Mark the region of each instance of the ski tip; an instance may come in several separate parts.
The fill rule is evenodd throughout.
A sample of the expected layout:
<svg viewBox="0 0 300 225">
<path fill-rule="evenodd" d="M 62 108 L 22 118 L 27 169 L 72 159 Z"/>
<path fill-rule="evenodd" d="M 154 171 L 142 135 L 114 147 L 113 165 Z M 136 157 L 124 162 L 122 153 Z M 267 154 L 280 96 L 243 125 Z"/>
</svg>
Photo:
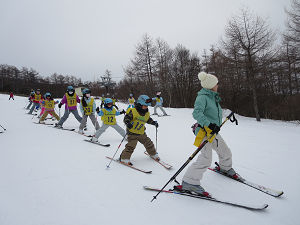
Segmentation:
<svg viewBox="0 0 300 225">
<path fill-rule="evenodd" d="M 273 197 L 279 197 L 283 195 L 285 193 L 282 191 L 277 195 Z"/>
</svg>

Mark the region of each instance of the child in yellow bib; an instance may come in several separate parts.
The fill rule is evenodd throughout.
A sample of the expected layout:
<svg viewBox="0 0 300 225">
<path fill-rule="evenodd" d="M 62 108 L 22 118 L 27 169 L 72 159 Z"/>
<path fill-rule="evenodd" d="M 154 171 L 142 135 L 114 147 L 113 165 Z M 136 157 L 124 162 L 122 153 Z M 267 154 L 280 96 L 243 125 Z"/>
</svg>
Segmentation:
<svg viewBox="0 0 300 225">
<path fill-rule="evenodd" d="M 133 98 L 133 94 L 130 94 L 128 101 L 129 104 L 127 109 L 132 108 L 134 108 L 135 99 Z"/>
<path fill-rule="evenodd" d="M 45 111 L 42 116 L 39 122 L 39 123 L 43 123 L 43 122 L 47 116 L 49 114 L 50 114 L 55 117 L 59 122 L 60 118 L 56 113 L 54 110 L 55 106 L 58 102 L 58 101 L 55 102 L 51 96 L 51 95 L 49 92 L 45 94 L 45 100 L 42 101 L 43 106 L 44 104 L 45 110 Z"/>
<path fill-rule="evenodd" d="M 151 105 L 151 99 L 146 95 L 140 95 L 135 105 L 135 108 L 128 108 L 126 114 L 124 118 L 124 122 L 127 126 L 128 142 L 125 147 L 120 156 L 120 161 L 129 165 L 133 165 L 130 161 L 131 156 L 138 142 L 144 145 L 149 155 L 153 158 L 158 161 L 160 160 L 153 143 L 150 138 L 146 135 L 145 130 L 145 124 L 147 123 L 158 127 L 158 123 L 151 118 L 148 110 L 148 106 Z"/>
<path fill-rule="evenodd" d="M 84 133 L 83 130 L 87 123 L 87 118 L 89 117 L 91 120 L 97 131 L 100 127 L 95 115 L 96 108 L 96 104 L 95 103 L 94 98 L 90 97 L 91 93 L 90 89 L 87 88 L 83 90 L 83 96 L 81 100 L 80 107 L 81 112 L 83 116 L 82 117 L 81 123 L 79 127 L 79 133 L 82 134 Z"/>
<path fill-rule="evenodd" d="M 103 134 L 108 127 L 112 127 L 114 129 L 123 137 L 127 134 L 126 133 L 124 129 L 118 125 L 115 116 L 125 113 L 124 109 L 122 112 L 116 110 L 113 106 L 113 100 L 109 98 L 106 98 L 104 101 L 104 107 L 100 110 L 98 106 L 96 110 L 99 116 L 100 116 L 103 123 L 101 127 L 98 129 L 97 130 L 94 137 L 92 137 L 91 141 L 94 142 L 98 142 L 98 138 Z"/>
</svg>

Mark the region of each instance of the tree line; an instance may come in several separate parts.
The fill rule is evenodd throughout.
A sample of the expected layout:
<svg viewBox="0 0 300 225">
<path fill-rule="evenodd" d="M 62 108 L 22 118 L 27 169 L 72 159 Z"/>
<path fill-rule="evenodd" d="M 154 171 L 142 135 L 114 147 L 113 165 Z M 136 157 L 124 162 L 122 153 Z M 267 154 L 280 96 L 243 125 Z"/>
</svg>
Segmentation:
<svg viewBox="0 0 300 225">
<path fill-rule="evenodd" d="M 255 117 L 259 122 L 261 118 L 268 118 L 286 120 L 300 120 L 300 114 L 300 7 L 300 1 L 292 0 L 290 9 L 286 9 L 287 21 L 285 31 L 277 36 L 265 20 L 246 9 L 242 9 L 240 13 L 230 19 L 225 28 L 225 32 L 220 43 L 203 52 L 200 57 L 180 44 L 173 49 L 163 40 L 159 38 L 154 40 L 147 33 L 143 36 L 142 40 L 138 43 L 133 57 L 125 70 L 126 77 L 118 84 L 118 93 L 124 98 L 130 93 L 144 93 L 152 95 L 157 91 L 161 91 L 167 105 L 173 107 L 193 107 L 196 96 L 200 88 L 200 83 L 197 76 L 200 70 L 216 75 L 219 80 L 219 89 L 222 99 L 222 107 L 230 109 L 242 115 Z"/>
<path fill-rule="evenodd" d="M 222 100 L 222 107 L 230 109 L 241 115 L 255 117 L 259 122 L 261 118 L 288 120 L 300 120 L 300 4 L 299 0 L 291 0 L 291 6 L 286 10 L 287 20 L 284 32 L 277 34 L 270 27 L 266 20 L 245 9 L 231 18 L 225 27 L 225 31 L 221 41 L 208 50 L 204 50 L 200 56 L 180 44 L 172 49 L 167 42 L 160 38 L 154 39 L 146 33 L 136 47 L 135 52 L 129 63 L 124 70 L 125 76 L 111 91 L 118 99 L 126 100 L 131 92 L 136 97 L 140 94 L 146 94 L 152 97 L 159 90 L 164 98 L 164 105 L 177 108 L 182 107 L 192 107 L 198 92 L 201 87 L 197 75 L 201 70 L 216 75 L 219 80 L 219 90 Z M 62 97 L 68 85 L 89 87 L 96 96 L 105 93 L 105 88 L 101 86 L 101 81 L 89 82 L 83 82 L 74 76 L 68 76 L 55 73 L 45 78 L 41 77 L 37 71 L 23 67 L 19 69 L 13 66 L 5 65 L 0 65 L 0 90 L 5 93 L 12 90 L 18 94 L 29 94 L 31 88 L 39 88 L 43 91 L 49 91 L 56 97 Z"/>
</svg>

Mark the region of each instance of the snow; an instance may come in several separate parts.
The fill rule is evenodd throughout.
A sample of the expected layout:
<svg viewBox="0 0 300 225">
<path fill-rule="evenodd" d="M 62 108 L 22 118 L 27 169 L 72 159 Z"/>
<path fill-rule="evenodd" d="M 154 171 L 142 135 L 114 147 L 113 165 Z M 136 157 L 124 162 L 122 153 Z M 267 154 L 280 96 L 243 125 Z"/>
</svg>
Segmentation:
<svg viewBox="0 0 300 225">
<path fill-rule="evenodd" d="M 59 130 L 48 126 L 33 124 L 37 119 L 25 114 L 24 106 L 27 105 L 27 98 L 15 96 L 15 101 L 8 101 L 8 95 L 0 95 L 1 112 L 0 110 L 0 124 L 7 129 L 0 137 L 0 225 L 76 225 L 117 224 L 142 225 L 162 224 L 215 225 L 252 224 L 293 225 L 300 224 L 298 206 L 300 199 L 300 168 L 298 164 L 300 153 L 299 149 L 300 125 L 296 123 L 270 120 L 263 120 L 259 123 L 253 118 L 238 116 L 239 125 L 227 122 L 220 132 L 232 151 L 234 167 L 242 176 L 253 182 L 286 192 L 281 198 L 275 198 L 210 171 L 206 172 L 202 181 L 204 188 L 217 198 L 256 204 L 268 203 L 269 207 L 263 211 L 252 211 L 198 199 L 162 193 L 158 197 L 154 202 L 150 202 L 155 192 L 143 190 L 144 185 L 160 188 L 169 180 L 195 150 L 193 145 L 194 137 L 190 128 L 194 121 L 191 114 L 193 109 L 179 109 L 165 108 L 170 117 L 152 117 L 159 122 L 158 135 L 158 152 L 163 160 L 173 165 L 173 170 L 168 171 L 145 155 L 143 146 L 139 143 L 132 157 L 132 161 L 136 167 L 152 170 L 152 174 L 143 174 L 112 161 L 110 169 L 105 169 L 109 161 L 105 156 L 112 156 L 123 138 L 110 127 L 99 140 L 104 143 L 110 143 L 111 147 L 106 148 L 82 141 L 87 138 L 74 132 Z M 78 129 L 79 124 L 71 114 L 64 127 Z M 155 127 L 148 125 L 147 133 L 155 144 Z M 89 120 L 87 133 L 93 133 L 93 126 Z M 122 115 L 117 117 L 118 122 L 123 128 Z M 180 182 L 185 170 L 176 178 Z M 118 103 L 120 108 L 125 108 L 126 104 Z M 116 156 L 124 149 L 124 142 Z M 218 160 L 214 152 L 214 161 Z M 172 187 L 173 183 L 167 187 Z"/>
</svg>

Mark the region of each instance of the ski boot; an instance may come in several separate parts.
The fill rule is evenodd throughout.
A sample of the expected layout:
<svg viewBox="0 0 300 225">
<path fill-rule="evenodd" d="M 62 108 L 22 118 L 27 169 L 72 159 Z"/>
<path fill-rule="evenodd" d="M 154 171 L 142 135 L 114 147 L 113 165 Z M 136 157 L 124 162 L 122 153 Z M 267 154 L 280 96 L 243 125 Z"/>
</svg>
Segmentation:
<svg viewBox="0 0 300 225">
<path fill-rule="evenodd" d="M 180 185 L 174 186 L 174 191 L 183 192 L 181 193 L 186 193 L 194 195 L 197 195 L 209 198 L 211 198 L 211 195 L 207 192 L 206 192 L 202 186 L 198 185 L 194 185 L 187 183 L 183 181 L 182 180 L 182 185 Z"/>
<path fill-rule="evenodd" d="M 232 168 L 226 171 L 226 170 L 220 168 L 219 164 L 218 163 L 214 163 L 216 164 L 215 170 L 219 171 L 220 172 L 226 176 L 227 176 L 233 179 L 242 181 L 244 180 L 238 173 L 237 174 L 233 168 Z"/>
<path fill-rule="evenodd" d="M 92 142 L 97 143 L 98 141 L 98 139 L 94 136 L 89 140 Z"/>
<path fill-rule="evenodd" d="M 60 129 L 62 129 L 62 125 L 59 125 L 57 122 L 54 127 Z"/>
<path fill-rule="evenodd" d="M 160 161 L 160 156 L 159 158 L 158 153 L 154 154 L 156 155 L 150 156 L 156 161 Z"/>
<path fill-rule="evenodd" d="M 134 165 L 129 161 L 131 160 L 128 159 L 121 159 L 121 158 L 120 156 L 119 161 L 127 165 L 132 166 Z"/>
</svg>

